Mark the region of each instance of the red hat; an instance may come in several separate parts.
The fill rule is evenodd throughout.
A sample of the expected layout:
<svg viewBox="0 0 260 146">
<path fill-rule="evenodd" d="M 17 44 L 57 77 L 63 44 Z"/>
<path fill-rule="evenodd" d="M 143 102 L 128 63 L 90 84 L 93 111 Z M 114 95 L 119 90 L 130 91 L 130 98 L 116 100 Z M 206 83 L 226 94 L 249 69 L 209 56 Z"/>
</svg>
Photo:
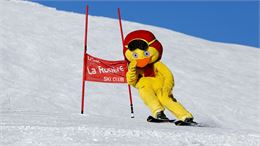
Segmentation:
<svg viewBox="0 0 260 146">
<path fill-rule="evenodd" d="M 133 40 L 140 39 L 147 40 L 145 41 L 150 42 L 156 39 L 152 32 L 145 30 L 135 30 L 137 31 L 130 32 L 125 38 L 124 42 L 124 46 L 123 53 L 126 59 L 125 52 L 126 52 L 128 48 L 126 48 L 127 44 Z M 158 60 L 160 60 L 162 56 L 163 48 L 161 44 L 157 39 L 156 41 L 151 44 L 150 46 L 154 48 L 158 51 L 160 55 L 159 54 Z"/>
</svg>

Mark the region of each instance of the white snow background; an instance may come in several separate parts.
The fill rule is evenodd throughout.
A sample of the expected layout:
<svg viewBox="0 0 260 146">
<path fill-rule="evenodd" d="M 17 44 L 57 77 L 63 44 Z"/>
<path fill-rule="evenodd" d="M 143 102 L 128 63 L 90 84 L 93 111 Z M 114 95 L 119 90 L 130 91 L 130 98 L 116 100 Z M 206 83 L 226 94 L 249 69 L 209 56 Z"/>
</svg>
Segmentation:
<svg viewBox="0 0 260 146">
<path fill-rule="evenodd" d="M 260 121 L 259 82 L 260 73 L 259 58 L 260 50 L 252 47 L 214 42 L 190 36 L 167 29 L 126 21 L 122 21 L 125 34 L 137 29 L 146 29 L 152 31 L 163 45 L 164 49 L 162 60 L 172 71 L 175 76 L 174 96 L 194 115 L 196 121 L 207 126 L 205 127 L 177 127 L 169 123 L 159 124 L 147 123 L 146 119 L 149 114 L 147 107 L 143 104 L 136 90 L 132 88 L 133 94 L 135 117 L 131 120 L 127 84 L 110 84 L 87 82 L 86 87 L 85 114 L 80 115 L 84 27 L 85 15 L 60 11 L 30 2 L 0 0 L 0 146 L 48 146 L 52 145 L 69 146 L 104 145 L 165 145 L 184 146 L 193 145 L 198 146 L 202 145 L 233 146 L 260 146 Z M 88 52 L 94 56 L 109 60 L 123 60 L 121 41 L 118 20 L 104 17 L 89 16 Z M 167 116 L 174 118 L 170 113 L 166 112 Z M 124 10 L 120 11 L 124 20 Z"/>
</svg>

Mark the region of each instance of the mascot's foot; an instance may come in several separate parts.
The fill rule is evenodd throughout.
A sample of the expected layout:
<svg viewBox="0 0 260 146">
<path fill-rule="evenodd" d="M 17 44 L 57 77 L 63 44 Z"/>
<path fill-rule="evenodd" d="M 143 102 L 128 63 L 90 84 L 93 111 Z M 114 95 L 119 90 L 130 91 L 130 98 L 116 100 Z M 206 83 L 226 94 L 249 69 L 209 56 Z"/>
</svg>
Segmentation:
<svg viewBox="0 0 260 146">
<path fill-rule="evenodd" d="M 193 118 L 187 118 L 183 121 L 179 121 L 181 120 L 175 122 L 175 125 L 180 126 L 196 126 L 199 124 L 195 122 L 194 123 Z"/>
<path fill-rule="evenodd" d="M 189 123 L 194 123 L 193 118 L 186 118 L 184 121 L 184 122 Z"/>
<path fill-rule="evenodd" d="M 169 120 L 166 115 L 165 115 L 163 111 L 161 111 L 156 114 L 156 119 L 162 120 L 169 121 Z"/>
<path fill-rule="evenodd" d="M 193 121 L 193 118 L 188 118 L 184 120 L 186 121 L 177 120 L 173 119 L 163 120 L 158 119 L 151 116 L 150 115 L 147 119 L 147 122 L 158 123 L 173 123 L 177 126 L 187 126 L 202 127 L 207 127 L 207 125 L 200 124 Z"/>
</svg>

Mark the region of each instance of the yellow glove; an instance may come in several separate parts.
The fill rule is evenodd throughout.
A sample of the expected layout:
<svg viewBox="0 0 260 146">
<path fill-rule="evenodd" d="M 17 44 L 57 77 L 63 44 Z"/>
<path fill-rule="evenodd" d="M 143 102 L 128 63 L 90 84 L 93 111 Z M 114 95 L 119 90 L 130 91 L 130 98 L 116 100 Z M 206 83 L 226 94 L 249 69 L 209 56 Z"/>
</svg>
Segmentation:
<svg viewBox="0 0 260 146">
<path fill-rule="evenodd" d="M 136 82 L 138 78 L 137 72 L 136 71 L 136 67 L 137 63 L 136 60 L 134 60 L 130 62 L 128 66 L 128 70 L 126 76 L 127 81 L 129 85 L 135 86 Z"/>
</svg>

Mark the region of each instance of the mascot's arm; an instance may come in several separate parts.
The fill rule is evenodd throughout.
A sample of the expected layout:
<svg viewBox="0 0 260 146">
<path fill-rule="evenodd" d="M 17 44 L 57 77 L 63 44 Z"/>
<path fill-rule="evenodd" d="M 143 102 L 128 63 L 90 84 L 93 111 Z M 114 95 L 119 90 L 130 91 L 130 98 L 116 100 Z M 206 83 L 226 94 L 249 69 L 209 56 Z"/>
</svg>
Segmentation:
<svg viewBox="0 0 260 146">
<path fill-rule="evenodd" d="M 129 85 L 135 86 L 136 82 L 137 82 L 138 76 L 136 70 L 136 66 L 137 62 L 134 60 L 130 62 L 128 66 L 128 70 L 126 74 L 126 78 Z"/>
<path fill-rule="evenodd" d="M 174 78 L 172 73 L 168 67 L 161 62 L 157 62 L 155 65 L 155 67 L 159 73 L 163 76 L 164 80 L 163 85 L 163 94 L 166 94 L 171 95 L 172 88 L 174 87 Z"/>
</svg>

